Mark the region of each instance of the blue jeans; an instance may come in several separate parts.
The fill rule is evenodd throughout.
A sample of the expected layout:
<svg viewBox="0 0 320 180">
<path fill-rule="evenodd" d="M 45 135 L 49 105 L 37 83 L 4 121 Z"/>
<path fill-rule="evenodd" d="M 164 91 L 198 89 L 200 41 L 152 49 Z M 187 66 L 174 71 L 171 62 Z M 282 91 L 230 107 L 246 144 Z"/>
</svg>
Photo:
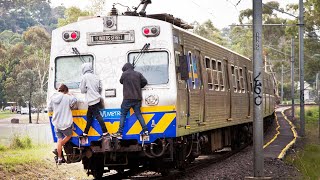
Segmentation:
<svg viewBox="0 0 320 180">
<path fill-rule="evenodd" d="M 147 131 L 148 130 L 144 120 L 141 114 L 140 107 L 141 109 L 141 100 L 123 100 L 122 104 L 121 105 L 121 109 L 120 126 L 118 132 L 121 133 L 123 132 L 123 129 L 127 114 L 129 112 L 130 108 L 133 108 L 134 112 L 142 127 L 143 131 Z"/>
</svg>

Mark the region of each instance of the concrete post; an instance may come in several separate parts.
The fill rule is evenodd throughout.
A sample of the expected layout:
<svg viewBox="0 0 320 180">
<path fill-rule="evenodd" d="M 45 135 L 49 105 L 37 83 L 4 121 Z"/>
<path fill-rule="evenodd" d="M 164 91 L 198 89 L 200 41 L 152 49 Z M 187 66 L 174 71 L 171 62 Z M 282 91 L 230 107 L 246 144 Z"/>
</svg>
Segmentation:
<svg viewBox="0 0 320 180">
<path fill-rule="evenodd" d="M 263 72 L 262 47 L 262 0 L 253 0 L 253 67 L 254 87 L 253 100 L 254 104 L 253 113 L 253 121 L 254 137 L 253 141 L 254 145 L 254 177 L 264 177 L 264 166 L 263 143 L 263 116 L 262 118 L 263 110 Z"/>
</svg>

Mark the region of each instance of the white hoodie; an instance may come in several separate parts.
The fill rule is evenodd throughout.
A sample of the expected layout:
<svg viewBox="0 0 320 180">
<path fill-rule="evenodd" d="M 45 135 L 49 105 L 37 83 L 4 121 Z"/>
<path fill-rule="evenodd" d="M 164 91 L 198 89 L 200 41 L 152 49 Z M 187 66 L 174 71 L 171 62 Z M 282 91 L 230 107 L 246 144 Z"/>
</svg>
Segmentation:
<svg viewBox="0 0 320 180">
<path fill-rule="evenodd" d="M 83 64 L 82 65 L 82 75 L 83 73 L 81 84 L 80 82 L 80 87 L 81 93 L 85 93 L 86 95 L 86 99 L 88 103 L 89 107 L 90 106 L 94 105 L 100 102 L 101 95 L 100 94 L 102 87 L 101 82 L 98 76 L 94 74 L 93 73 L 92 64 L 90 63 L 85 63 Z"/>
<path fill-rule="evenodd" d="M 53 111 L 52 123 L 55 127 L 56 128 L 60 130 L 64 130 L 70 127 L 73 123 L 71 107 L 76 103 L 76 98 L 71 95 L 62 93 L 61 92 L 57 92 L 51 96 L 49 106 L 48 104 L 48 109 L 51 113 Z"/>
</svg>

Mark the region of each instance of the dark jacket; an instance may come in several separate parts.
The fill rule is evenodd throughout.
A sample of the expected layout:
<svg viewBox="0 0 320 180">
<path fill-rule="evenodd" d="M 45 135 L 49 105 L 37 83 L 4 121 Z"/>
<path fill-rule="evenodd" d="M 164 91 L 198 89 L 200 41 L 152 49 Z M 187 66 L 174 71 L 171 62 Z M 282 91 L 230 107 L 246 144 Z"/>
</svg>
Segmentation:
<svg viewBox="0 0 320 180">
<path fill-rule="evenodd" d="M 129 100 L 127 99 L 134 100 L 142 100 L 142 96 L 141 89 L 142 88 L 146 85 L 147 85 L 147 81 L 143 75 L 140 72 L 134 71 L 134 68 L 131 63 L 127 63 L 123 66 L 122 71 L 123 71 L 122 75 L 120 79 L 120 83 L 123 84 L 123 99 Z"/>
</svg>

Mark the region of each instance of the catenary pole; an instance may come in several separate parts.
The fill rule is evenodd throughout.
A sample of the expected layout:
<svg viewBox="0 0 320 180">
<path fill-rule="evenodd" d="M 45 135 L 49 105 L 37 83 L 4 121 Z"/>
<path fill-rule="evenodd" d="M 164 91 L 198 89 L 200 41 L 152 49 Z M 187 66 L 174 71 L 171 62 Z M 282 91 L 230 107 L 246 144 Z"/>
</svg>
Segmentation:
<svg viewBox="0 0 320 180">
<path fill-rule="evenodd" d="M 254 145 L 254 177 L 263 177 L 264 175 L 263 169 L 264 169 L 263 141 L 263 120 L 262 116 L 263 112 L 263 73 L 262 48 L 262 0 L 253 0 L 253 66 L 254 86 L 253 103 L 254 101 L 253 121 L 254 137 L 253 141 Z"/>
<path fill-rule="evenodd" d="M 318 124 L 319 122 L 318 126 L 319 130 L 318 128 L 319 134 L 319 139 L 320 137 L 320 71 L 319 71 L 316 76 L 316 85 L 317 89 L 318 103 L 318 112 L 319 110 L 318 114 L 319 112 L 318 117 Z"/>
<path fill-rule="evenodd" d="M 283 61 L 282 59 L 281 64 L 281 103 L 279 104 L 283 104 L 283 98 L 284 94 L 283 89 L 283 80 L 284 72 L 283 67 L 284 69 Z"/>
<path fill-rule="evenodd" d="M 294 113 L 295 109 L 293 108 L 295 108 L 294 101 L 294 38 L 292 38 L 291 41 L 291 92 L 292 108 L 292 113 L 291 117 L 292 115 L 292 121 L 294 118 Z"/>
<path fill-rule="evenodd" d="M 305 118 L 304 99 L 304 38 L 303 40 L 304 32 L 304 21 L 303 23 L 304 17 L 303 18 L 304 14 L 303 0 L 299 0 L 299 53 L 300 77 L 300 136 L 303 137 L 305 136 Z"/>
</svg>

